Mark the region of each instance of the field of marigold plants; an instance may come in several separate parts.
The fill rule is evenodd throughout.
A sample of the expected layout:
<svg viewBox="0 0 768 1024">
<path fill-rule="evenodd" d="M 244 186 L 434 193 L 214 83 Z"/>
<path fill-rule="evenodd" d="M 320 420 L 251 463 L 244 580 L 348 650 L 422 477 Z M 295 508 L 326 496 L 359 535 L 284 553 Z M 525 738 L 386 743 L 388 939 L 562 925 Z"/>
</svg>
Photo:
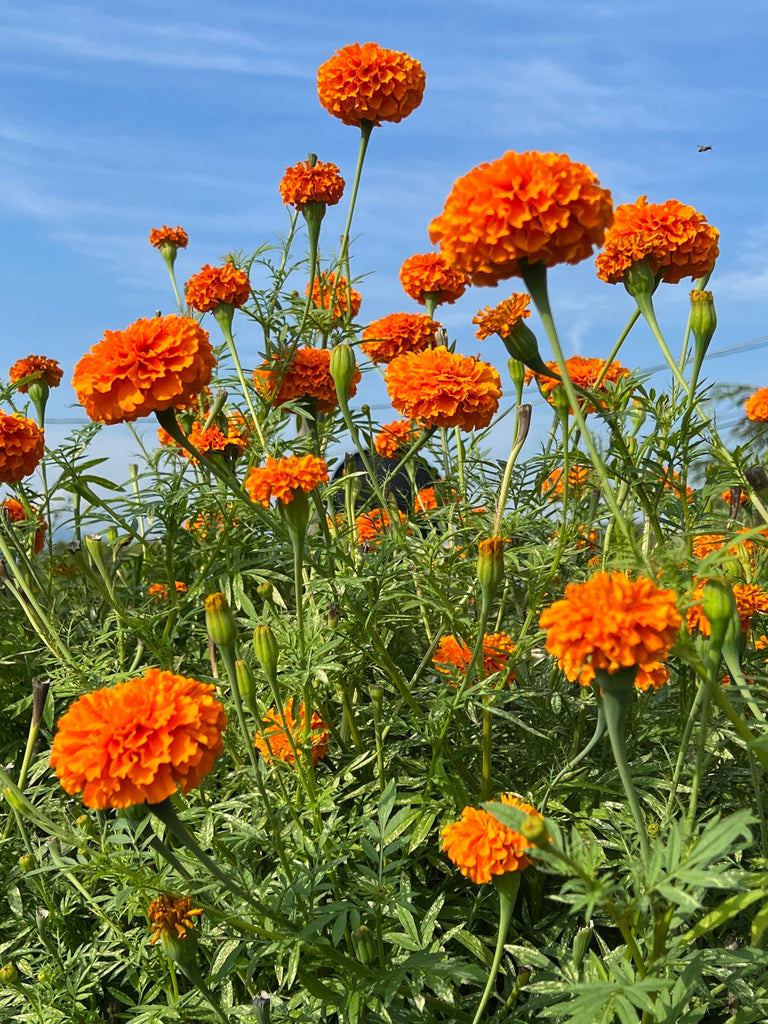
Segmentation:
<svg viewBox="0 0 768 1024">
<path fill-rule="evenodd" d="M 369 43 L 343 47 L 318 69 L 319 103 L 361 137 L 350 185 L 334 164 L 310 155 L 274 183 L 292 215 L 285 243 L 202 267 L 180 287 L 175 263 L 193 244 L 182 227 L 154 227 L 148 239 L 166 265 L 177 310 L 109 331 L 78 361 L 71 385 L 91 423 L 53 449 L 44 440 L 48 392 L 64 385 L 55 353 L 17 357 L 0 383 L 0 480 L 6 487 L 0 518 L 0 767 L 1 806 L 0 1018 L 10 1021 L 61 1024 L 521 1022 L 584 1024 L 763 1024 L 768 1018 L 768 821 L 767 816 L 768 474 L 764 468 L 768 387 L 750 396 L 739 447 L 719 436 L 704 362 L 717 324 L 709 282 L 718 254 L 718 230 L 678 199 L 617 206 L 590 168 L 560 153 L 508 152 L 459 178 L 428 230 L 434 251 L 404 256 L 395 312 L 371 323 L 358 322 L 364 274 L 349 259 L 354 213 L 383 122 L 399 122 L 420 106 L 427 76 L 413 57 Z M 565 357 L 548 295 L 547 268 L 596 259 L 596 291 L 615 284 L 616 345 L 607 357 Z M 89 447 L 100 430 L 155 419 L 159 433 L 123 482 L 105 479 Z M 513 280 L 521 290 L 480 311 L 455 341 L 440 323 L 440 308 L 472 289 Z M 622 344 L 639 321 L 650 328 L 669 370 L 664 390 L 620 362 Z M 653 294 L 693 283 L 688 322 L 658 323 Z M 326 208 L 345 202 L 347 226 L 335 253 L 321 236 Z M 526 446 L 534 397 L 552 406 L 547 441 Z M 510 358 L 502 369 L 462 351 L 498 336 Z M 262 338 L 258 364 L 243 366 L 235 337 L 246 324 Z M 393 411 L 375 422 L 366 399 L 383 380 Z M 488 452 L 504 415 L 509 449 L 500 460 Z"/>
</svg>

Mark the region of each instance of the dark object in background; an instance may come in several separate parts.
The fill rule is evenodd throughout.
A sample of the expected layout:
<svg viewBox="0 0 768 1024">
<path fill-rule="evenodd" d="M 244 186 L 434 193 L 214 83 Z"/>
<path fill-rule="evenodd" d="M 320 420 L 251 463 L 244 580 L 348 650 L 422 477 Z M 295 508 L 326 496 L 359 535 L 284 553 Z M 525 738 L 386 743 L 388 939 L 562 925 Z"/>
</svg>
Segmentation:
<svg viewBox="0 0 768 1024">
<path fill-rule="evenodd" d="M 380 484 L 386 483 L 385 497 L 394 499 L 400 511 L 407 513 L 413 510 L 415 496 L 412 492 L 411 480 L 407 471 L 399 468 L 399 460 L 379 456 L 366 451 L 366 457 L 372 462 Z M 360 490 L 356 497 L 356 506 L 377 506 L 378 502 L 371 486 L 363 460 L 358 453 L 348 453 L 333 473 L 332 480 L 337 481 L 343 477 L 347 468 L 351 474 L 364 474 L 359 476 Z M 417 458 L 412 462 L 417 491 L 437 483 L 437 475 L 423 459 Z M 340 490 L 334 494 L 334 506 L 340 509 L 344 509 L 344 492 Z"/>
</svg>

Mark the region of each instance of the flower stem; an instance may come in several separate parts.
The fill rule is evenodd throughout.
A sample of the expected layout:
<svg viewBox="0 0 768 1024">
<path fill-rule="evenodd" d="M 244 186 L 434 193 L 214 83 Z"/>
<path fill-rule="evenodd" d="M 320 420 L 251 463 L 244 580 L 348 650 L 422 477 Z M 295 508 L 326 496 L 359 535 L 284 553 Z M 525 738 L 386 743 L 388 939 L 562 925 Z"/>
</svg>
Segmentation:
<svg viewBox="0 0 768 1024">
<path fill-rule="evenodd" d="M 487 982 L 473 1020 L 471 1024 L 476 1024 L 480 1021 L 493 989 L 500 965 L 507 934 L 511 921 L 515 900 L 520 883 L 520 872 L 516 871 L 502 876 L 505 881 L 504 888 L 497 886 L 500 898 L 499 925 L 495 951 Z"/>
</svg>

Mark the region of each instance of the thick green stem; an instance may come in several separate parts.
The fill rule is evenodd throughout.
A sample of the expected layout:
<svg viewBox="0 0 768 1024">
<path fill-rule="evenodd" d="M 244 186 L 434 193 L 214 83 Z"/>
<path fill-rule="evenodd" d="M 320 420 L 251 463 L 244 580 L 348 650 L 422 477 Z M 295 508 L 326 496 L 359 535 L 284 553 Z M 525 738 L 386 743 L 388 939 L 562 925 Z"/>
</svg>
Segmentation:
<svg viewBox="0 0 768 1024">
<path fill-rule="evenodd" d="M 498 877 L 502 883 L 497 885 L 500 899 L 499 924 L 496 946 L 492 963 L 486 985 L 472 1023 L 477 1024 L 481 1019 L 486 1006 L 493 990 L 504 950 L 504 946 L 511 921 L 515 901 L 520 882 L 520 872 L 516 871 Z"/>
</svg>

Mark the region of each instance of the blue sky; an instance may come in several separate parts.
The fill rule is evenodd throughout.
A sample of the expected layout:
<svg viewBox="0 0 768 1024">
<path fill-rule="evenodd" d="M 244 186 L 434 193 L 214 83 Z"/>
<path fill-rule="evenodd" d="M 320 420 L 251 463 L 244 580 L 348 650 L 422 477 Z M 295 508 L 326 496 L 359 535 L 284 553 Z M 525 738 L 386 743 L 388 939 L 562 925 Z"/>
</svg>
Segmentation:
<svg viewBox="0 0 768 1024">
<path fill-rule="evenodd" d="M 720 320 L 713 351 L 768 335 L 768 191 L 765 187 L 767 85 L 765 0 L 722 2 L 541 0 L 537 6 L 515 0 L 389 0 L 385 5 L 338 0 L 334 3 L 146 0 L 63 2 L 2 0 L 0 7 L 0 271 L 5 296 L 0 353 L 0 372 L 28 352 L 58 358 L 66 377 L 49 410 L 53 419 L 84 419 L 68 384 L 75 362 L 103 333 L 173 306 L 164 265 L 146 240 L 150 227 L 184 225 L 191 242 L 176 264 L 180 282 L 232 249 L 249 251 L 285 233 L 289 219 L 276 188 L 286 167 L 314 151 L 352 177 L 359 133 L 326 114 L 316 98 L 316 68 L 341 46 L 371 40 L 418 58 L 428 74 L 424 103 L 408 119 L 375 129 L 360 195 L 353 251 L 357 273 L 366 273 L 360 323 L 415 306 L 402 292 L 397 275 L 404 257 L 431 249 L 426 231 L 458 176 L 510 149 L 562 151 L 591 167 L 619 204 L 645 193 L 653 203 L 675 198 L 695 206 L 721 231 L 721 257 L 711 283 Z M 633 307 L 622 287 L 603 285 L 588 262 L 552 271 L 549 286 L 566 354 L 606 356 Z M 474 339 L 474 312 L 522 288 L 514 280 L 494 289 L 473 287 L 457 305 L 442 308 L 442 320 L 464 354 L 484 353 L 506 376 L 502 346 Z M 747 352 L 711 362 L 709 379 L 768 386 L 768 348 L 764 339 Z M 673 351 L 678 351 L 688 304 L 688 285 L 663 286 L 656 305 Z M 662 361 L 649 332 L 637 328 L 620 356 L 626 366 L 649 367 Z M 244 325 L 239 340 L 244 365 L 258 363 L 258 336 Z M 339 237 L 346 208 L 343 202 L 327 216 L 323 229 L 329 245 Z M 108 448 L 133 450 L 127 431 L 110 427 Z M 387 399 L 378 384 L 363 398 L 376 407 Z M 546 407 L 535 407 L 539 428 L 550 425 Z M 70 428 L 51 423 L 49 442 Z"/>
</svg>

